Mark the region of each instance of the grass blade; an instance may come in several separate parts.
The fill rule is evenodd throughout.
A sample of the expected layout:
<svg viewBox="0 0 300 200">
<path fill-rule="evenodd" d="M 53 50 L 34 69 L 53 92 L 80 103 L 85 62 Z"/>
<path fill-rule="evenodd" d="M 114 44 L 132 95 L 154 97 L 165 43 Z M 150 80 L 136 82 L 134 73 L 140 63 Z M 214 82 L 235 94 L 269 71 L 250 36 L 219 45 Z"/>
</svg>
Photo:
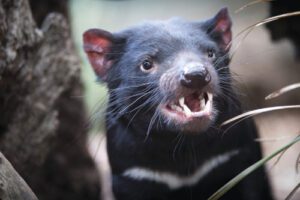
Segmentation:
<svg viewBox="0 0 300 200">
<path fill-rule="evenodd" d="M 300 187 L 300 182 L 299 182 L 288 195 L 285 199 L 286 200 L 291 200 L 294 195 L 296 192 Z"/>
<path fill-rule="evenodd" d="M 250 6 L 254 5 L 258 3 L 269 2 L 274 0 L 255 0 L 257 1 L 248 2 L 250 3 L 246 4 L 235 11 L 235 13 L 238 13 Z"/>
<path fill-rule="evenodd" d="M 284 146 L 274 152 L 270 155 L 261 159 L 249 167 L 247 168 L 235 177 L 222 187 L 216 192 L 211 196 L 207 199 L 210 200 L 217 200 L 220 198 L 227 192 L 236 185 L 247 176 L 263 165 L 267 162 L 273 158 L 277 155 L 286 150 L 295 144 L 300 141 L 300 135 L 293 140 Z"/>
<path fill-rule="evenodd" d="M 300 159 L 300 152 L 297 157 L 295 165 L 295 169 L 296 173 L 299 173 Z"/>
<path fill-rule="evenodd" d="M 291 12 L 278 15 L 267 18 L 260 21 L 256 23 L 249 26 L 238 33 L 228 45 L 228 47 L 232 45 L 233 41 L 234 41 L 241 37 L 244 33 L 244 35 L 234 48 L 231 55 L 231 60 L 236 53 L 238 49 L 242 43 L 251 32 L 256 28 L 265 24 L 278 20 L 283 18 L 296 16 L 300 15 L 300 11 L 294 11 L 296 12 Z"/>
<path fill-rule="evenodd" d="M 253 29 L 268 23 L 284 18 L 289 17 L 300 15 L 300 11 L 294 11 L 296 12 L 291 12 L 278 15 L 267 18 L 253 24 L 244 29 L 238 33 L 235 37 L 236 38 L 237 38 L 244 33 L 250 31 L 248 30 L 252 31 Z"/>
<path fill-rule="evenodd" d="M 279 110 L 292 109 L 299 109 L 300 107 L 300 105 L 290 105 L 288 106 L 278 106 L 265 108 L 259 109 L 254 110 L 250 111 L 244 113 L 234 117 L 228 120 L 227 120 L 220 125 L 223 126 L 238 120 L 245 119 L 249 117 L 250 117 L 267 112 Z"/>
<path fill-rule="evenodd" d="M 277 97 L 283 94 L 292 90 L 300 88 L 300 83 L 294 83 L 296 84 L 292 84 L 284 87 L 272 93 L 265 97 L 265 100 L 269 100 Z"/>
</svg>

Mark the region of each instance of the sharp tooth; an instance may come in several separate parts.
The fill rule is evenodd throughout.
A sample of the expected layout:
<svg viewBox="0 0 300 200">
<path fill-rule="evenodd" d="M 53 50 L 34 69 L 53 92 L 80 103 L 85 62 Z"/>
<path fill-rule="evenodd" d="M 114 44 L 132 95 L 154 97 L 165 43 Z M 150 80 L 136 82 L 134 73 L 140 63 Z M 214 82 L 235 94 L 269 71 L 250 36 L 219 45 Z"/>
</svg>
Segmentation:
<svg viewBox="0 0 300 200">
<path fill-rule="evenodd" d="M 184 107 L 185 106 L 184 101 L 184 97 L 181 97 L 179 100 L 179 102 L 180 106 Z"/>
<path fill-rule="evenodd" d="M 170 105 L 170 106 L 172 110 L 176 110 L 176 108 L 177 106 L 173 104 Z"/>
<path fill-rule="evenodd" d="M 174 104 L 172 104 L 171 107 L 172 110 L 175 110 L 181 112 L 183 111 L 182 108 Z"/>
<path fill-rule="evenodd" d="M 205 99 L 203 97 L 200 101 L 200 107 L 201 109 L 205 107 Z"/>
<path fill-rule="evenodd" d="M 188 106 L 184 105 L 183 107 L 184 111 L 187 115 L 190 115 L 192 113 L 190 109 L 189 110 Z"/>
<path fill-rule="evenodd" d="M 208 97 L 208 101 L 211 101 L 213 97 L 212 93 L 207 92 L 209 93 L 207 93 Z"/>
<path fill-rule="evenodd" d="M 202 93 L 198 96 L 199 100 L 202 100 L 204 98 L 204 94 Z"/>
<path fill-rule="evenodd" d="M 212 108 L 211 109 L 212 106 L 213 101 L 212 103 L 213 96 L 212 93 L 207 93 L 208 99 L 206 103 L 205 110 L 206 112 L 210 112 Z"/>
<path fill-rule="evenodd" d="M 184 97 L 182 97 L 179 99 L 179 103 L 180 105 L 183 109 L 186 115 L 190 115 L 192 113 L 190 109 L 189 109 L 187 105 L 184 104 Z"/>
</svg>

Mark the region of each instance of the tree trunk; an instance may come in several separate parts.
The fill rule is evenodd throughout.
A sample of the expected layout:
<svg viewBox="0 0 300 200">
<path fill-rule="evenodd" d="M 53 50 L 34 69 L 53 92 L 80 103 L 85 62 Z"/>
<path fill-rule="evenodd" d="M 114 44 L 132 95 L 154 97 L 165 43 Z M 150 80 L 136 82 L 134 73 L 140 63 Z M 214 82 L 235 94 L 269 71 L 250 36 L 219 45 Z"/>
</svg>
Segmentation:
<svg viewBox="0 0 300 200">
<path fill-rule="evenodd" d="M 79 60 L 74 50 L 67 21 L 61 14 L 55 13 L 49 14 L 42 24 L 42 29 L 38 29 L 34 20 L 27 0 L 0 0 L 0 127 L 0 149 L 40 199 L 52 200 L 59 199 L 86 199 L 99 199 L 100 191 L 98 173 L 86 147 L 86 139 L 87 135 L 85 110 L 82 100 L 82 87 L 80 79 L 80 67 Z"/>
<path fill-rule="evenodd" d="M 16 200 L 20 199 L 27 200 L 37 200 L 37 198 L 25 182 L 14 169 L 11 165 L 6 159 L 3 155 L 4 154 L 0 153 L 0 199 L 3 200 Z"/>
</svg>

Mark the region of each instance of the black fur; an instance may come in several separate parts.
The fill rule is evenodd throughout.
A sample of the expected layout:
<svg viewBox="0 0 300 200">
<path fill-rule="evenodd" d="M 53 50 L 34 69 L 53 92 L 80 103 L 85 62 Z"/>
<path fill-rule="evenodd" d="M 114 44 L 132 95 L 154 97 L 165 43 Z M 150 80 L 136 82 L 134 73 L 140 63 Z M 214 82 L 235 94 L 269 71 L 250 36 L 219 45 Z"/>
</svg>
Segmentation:
<svg viewBox="0 0 300 200">
<path fill-rule="evenodd" d="M 118 200 L 193 199 L 206 199 L 227 182 L 240 172 L 261 158 L 261 152 L 259 144 L 253 140 L 258 136 L 253 120 L 245 120 L 225 132 L 220 126 L 223 121 L 242 112 L 239 102 L 231 85 L 231 75 L 228 67 L 229 61 L 228 50 L 220 46 L 223 36 L 213 32 L 214 19 L 201 22 L 190 22 L 180 19 L 173 19 L 165 22 L 150 22 L 113 34 L 109 50 L 104 57 L 113 64 L 107 71 L 105 81 L 108 87 L 109 95 L 108 107 L 106 112 L 107 142 L 108 155 L 112 170 L 114 195 Z M 190 91 L 176 82 L 181 68 L 178 63 L 178 57 L 183 56 L 180 52 L 189 52 L 198 59 L 206 62 L 207 67 L 211 74 L 212 80 L 209 85 L 214 96 L 215 117 L 205 130 L 198 129 L 197 124 L 202 124 L 201 120 L 184 126 L 169 119 L 160 113 L 158 107 L 162 103 Z M 182 176 L 191 174 L 206 161 L 215 156 L 233 150 L 239 150 L 238 154 L 232 157 L 228 162 L 219 165 L 207 174 L 194 185 L 173 190 L 161 183 L 144 180 L 137 180 L 121 175 L 125 170 L 137 166 L 158 171 L 170 172 Z M 268 200 L 272 199 L 267 178 L 262 167 L 245 179 L 225 195 L 222 199 L 257 200 Z M 142 61 L 149 57 L 154 61 L 157 68 L 154 73 L 145 73 L 140 68 Z M 211 61 L 205 57 L 207 49 L 213 49 L 216 56 Z M 160 79 L 167 73 L 170 77 L 164 82 Z"/>
<path fill-rule="evenodd" d="M 296 59 L 300 60 L 300 28 L 298 25 L 300 20 L 300 16 L 298 15 L 296 16 L 283 18 L 270 23 L 266 24 L 266 26 L 269 30 L 273 41 L 278 41 L 285 38 L 291 41 L 295 48 L 296 55 Z M 300 9 L 300 3 L 299 1 L 291 0 L 278 0 L 274 1 L 270 1 L 270 10 L 269 12 L 271 17 L 292 12 L 299 11 Z"/>
</svg>

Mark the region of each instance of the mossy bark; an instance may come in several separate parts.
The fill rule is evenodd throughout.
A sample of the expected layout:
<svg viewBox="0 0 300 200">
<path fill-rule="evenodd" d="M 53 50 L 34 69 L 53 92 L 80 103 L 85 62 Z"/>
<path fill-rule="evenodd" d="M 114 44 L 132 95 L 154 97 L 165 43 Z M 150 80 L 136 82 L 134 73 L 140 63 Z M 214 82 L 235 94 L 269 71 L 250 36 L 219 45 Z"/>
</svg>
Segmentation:
<svg viewBox="0 0 300 200">
<path fill-rule="evenodd" d="M 87 124 L 84 105 L 81 98 L 83 90 L 80 78 L 80 63 L 72 42 L 68 23 L 63 14 L 57 13 L 48 13 L 40 28 L 37 27 L 27 0 L 0 0 L 0 150 L 24 179 L 40 199 L 70 199 L 74 200 L 79 199 L 99 199 L 100 190 L 98 173 L 86 147 L 87 129 Z"/>
</svg>

